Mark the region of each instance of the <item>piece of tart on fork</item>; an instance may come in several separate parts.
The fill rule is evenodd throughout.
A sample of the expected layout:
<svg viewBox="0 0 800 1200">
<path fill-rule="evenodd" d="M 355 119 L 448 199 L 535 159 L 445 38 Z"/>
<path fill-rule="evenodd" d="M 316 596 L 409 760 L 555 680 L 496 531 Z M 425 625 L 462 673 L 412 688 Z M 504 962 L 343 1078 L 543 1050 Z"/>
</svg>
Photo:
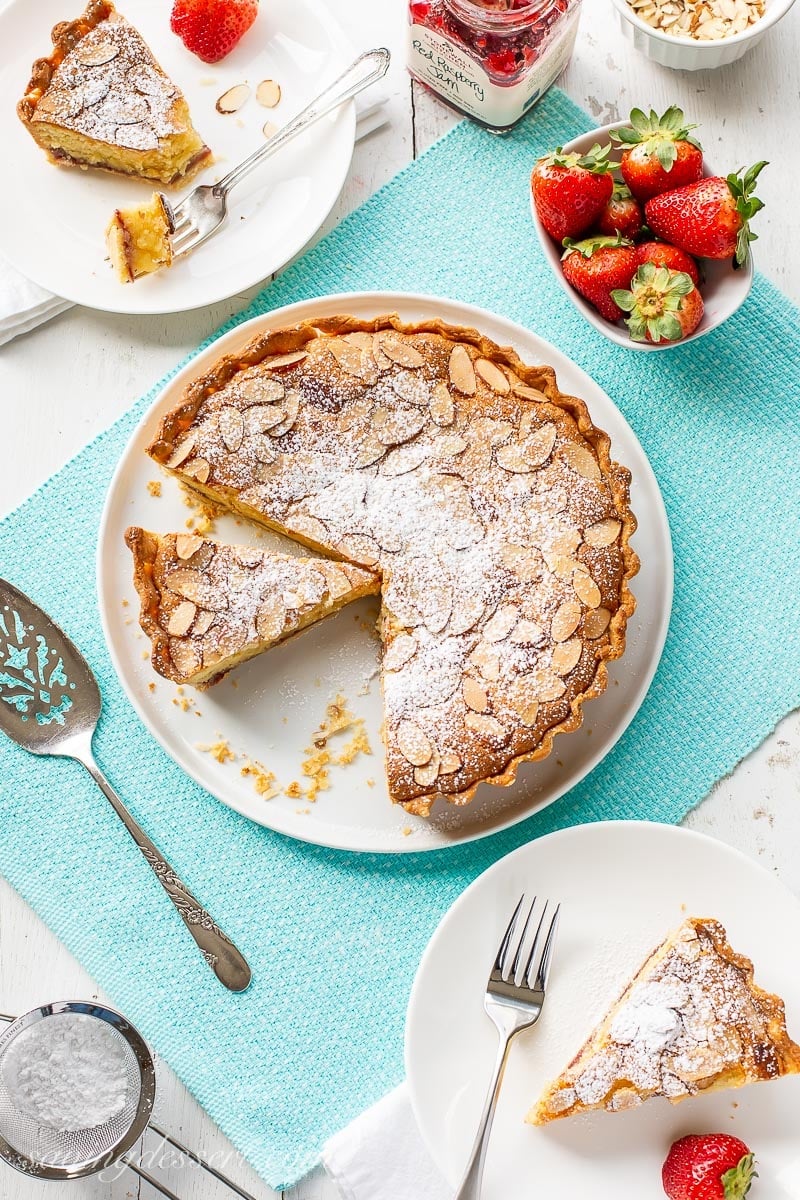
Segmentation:
<svg viewBox="0 0 800 1200">
<path fill-rule="evenodd" d="M 172 243 L 173 223 L 170 205 L 163 193 L 155 192 L 149 202 L 125 209 L 116 209 L 106 230 L 106 243 L 111 264 L 119 280 L 126 283 L 171 265 L 174 257 Z"/>
</svg>

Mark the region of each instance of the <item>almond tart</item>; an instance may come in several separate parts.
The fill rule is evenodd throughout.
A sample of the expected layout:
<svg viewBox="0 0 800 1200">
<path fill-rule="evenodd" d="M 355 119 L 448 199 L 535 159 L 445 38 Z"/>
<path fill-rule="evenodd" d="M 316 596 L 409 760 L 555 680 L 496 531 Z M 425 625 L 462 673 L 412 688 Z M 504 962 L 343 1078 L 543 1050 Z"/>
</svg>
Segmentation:
<svg viewBox="0 0 800 1200">
<path fill-rule="evenodd" d="M 33 64 L 31 79 L 16 112 L 32 136 L 55 163 L 97 168 L 173 185 L 184 182 L 210 160 L 210 151 L 192 125 L 187 102 L 177 86 L 167 76 L 136 29 L 106 0 L 91 0 L 81 17 L 57 24 L 52 32 L 53 51 Z"/>
<path fill-rule="evenodd" d="M 688 918 L 656 948 L 566 1070 L 548 1086 L 526 1119 L 535 1125 L 598 1108 L 615 1113 L 633 1108 L 656 1096 L 676 1103 L 696 1094 L 731 1088 L 800 1072 L 800 1047 L 788 1036 L 783 1000 L 755 985 L 753 963 L 733 950 L 722 925 L 714 919 Z"/>
<path fill-rule="evenodd" d="M 468 803 L 480 783 L 510 784 L 520 763 L 549 755 L 555 735 L 580 726 L 584 702 L 606 689 L 606 662 L 623 654 L 627 621 L 635 606 L 628 584 L 639 563 L 628 542 L 636 524 L 629 506 L 629 472 L 611 460 L 609 436 L 595 428 L 583 400 L 560 393 L 551 367 L 529 366 L 476 331 L 432 321 L 406 326 L 394 315 L 364 321 L 342 315 L 262 334 L 190 384 L 179 406 L 165 417 L 148 453 L 182 483 L 227 509 L 325 554 L 379 573 L 382 583 L 381 638 L 387 772 L 390 796 L 412 813 L 426 816 L 438 795 L 458 804 Z"/>
<path fill-rule="evenodd" d="M 171 534 L 163 536 L 132 526 L 124 535 L 134 558 L 134 580 L 141 604 L 141 625 L 152 641 L 152 664 L 160 674 L 179 683 L 202 687 L 220 679 L 227 671 L 334 613 L 353 600 L 379 592 L 380 580 L 375 574 L 350 564 L 283 554 L 246 547 L 219 544 L 194 534 Z"/>
</svg>

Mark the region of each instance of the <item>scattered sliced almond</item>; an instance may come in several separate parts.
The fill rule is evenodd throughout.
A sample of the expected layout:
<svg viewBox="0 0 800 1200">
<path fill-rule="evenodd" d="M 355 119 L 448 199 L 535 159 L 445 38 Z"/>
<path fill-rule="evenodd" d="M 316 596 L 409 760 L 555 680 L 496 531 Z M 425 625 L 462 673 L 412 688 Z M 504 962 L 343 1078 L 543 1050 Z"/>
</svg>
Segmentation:
<svg viewBox="0 0 800 1200">
<path fill-rule="evenodd" d="M 442 427 L 452 425 L 454 418 L 454 407 L 453 400 L 447 385 L 443 382 L 439 382 L 433 390 L 430 400 L 430 411 L 431 417 L 435 424 Z"/>
<path fill-rule="evenodd" d="M 538 549 L 514 544 L 506 544 L 501 551 L 501 561 L 510 570 L 523 582 L 536 582 L 541 578 L 543 571 L 542 555 Z"/>
<path fill-rule="evenodd" d="M 295 423 L 299 412 L 301 396 L 298 391 L 293 390 L 286 394 L 283 405 L 283 419 L 268 430 L 271 437 L 281 437 L 291 430 Z"/>
<path fill-rule="evenodd" d="M 403 755 L 413 766 L 418 767 L 424 766 L 429 763 L 433 755 L 433 746 L 424 731 L 413 720 L 405 719 L 399 723 L 396 733 L 396 739 L 397 745 Z"/>
<path fill-rule="evenodd" d="M 210 463 L 200 456 L 184 465 L 182 469 L 183 474 L 197 480 L 198 482 L 203 483 L 208 480 L 210 472 Z"/>
<path fill-rule="evenodd" d="M 421 443 L 413 443 L 409 445 L 403 445 L 391 451 L 381 463 L 380 471 L 382 475 L 389 477 L 396 477 L 410 472 L 417 469 L 428 456 L 431 448 Z M 386 550 L 392 548 L 382 542 Z M 393 548 L 399 549 L 402 542 Z"/>
<path fill-rule="evenodd" d="M 531 727 L 535 725 L 538 716 L 539 702 L 536 692 L 532 689 L 529 679 L 525 676 L 512 682 L 508 687 L 504 698 L 507 704 L 526 726 Z"/>
<path fill-rule="evenodd" d="M 523 442 L 513 442 L 499 447 L 496 451 L 496 458 L 499 465 L 509 472 L 526 473 L 543 465 L 552 452 L 556 436 L 555 424 L 547 423 L 540 428 Z"/>
<path fill-rule="evenodd" d="M 513 390 L 515 394 L 525 399 L 538 403 L 547 402 L 548 398 L 546 394 L 536 389 L 524 384 L 520 384 L 514 383 Z"/>
<path fill-rule="evenodd" d="M 485 712 L 488 707 L 489 700 L 487 691 L 478 681 L 468 675 L 464 680 L 462 687 L 462 691 L 464 702 L 468 708 L 478 713 Z"/>
<path fill-rule="evenodd" d="M 335 600 L 347 594 L 352 588 L 351 580 L 345 568 L 334 563 L 323 563 L 322 569 L 328 592 L 331 598 Z"/>
<path fill-rule="evenodd" d="M 170 590 L 183 598 L 191 601 L 201 607 L 217 611 L 222 611 L 228 608 L 228 601 L 222 588 L 215 586 L 203 572 L 190 568 L 179 568 L 169 573 L 167 577 L 167 585 Z"/>
<path fill-rule="evenodd" d="M 387 454 L 389 446 L 379 441 L 375 434 L 370 432 L 360 442 L 355 460 L 355 467 L 362 468 L 372 466 Z"/>
<path fill-rule="evenodd" d="M 593 609 L 598 607 L 601 601 L 601 593 L 599 587 L 586 569 L 575 571 L 572 581 L 575 593 L 587 608 Z"/>
<path fill-rule="evenodd" d="M 191 677 L 202 665 L 202 652 L 192 639 L 176 638 L 171 638 L 169 644 L 169 651 L 171 659 L 178 673 L 185 678 Z"/>
<path fill-rule="evenodd" d="M 587 544 L 596 548 L 606 547 L 615 542 L 621 530 L 621 521 L 611 518 L 596 522 L 584 531 L 584 538 Z"/>
<path fill-rule="evenodd" d="M 387 648 L 383 656 L 383 669 L 389 671 L 398 671 L 408 662 L 412 659 L 417 652 L 418 647 L 416 639 L 410 634 L 401 633 L 396 636 Z"/>
<path fill-rule="evenodd" d="M 262 128 L 262 134 L 266 140 L 270 140 L 279 131 L 279 126 L 274 122 L 270 121 L 266 121 Z"/>
<path fill-rule="evenodd" d="M 480 736 L 503 743 L 510 737 L 510 732 L 494 717 L 469 711 L 465 716 L 465 726 Z"/>
<path fill-rule="evenodd" d="M 603 608 L 598 608 L 586 614 L 583 625 L 583 634 L 587 639 L 594 640 L 602 636 L 608 626 L 611 615 L 609 611 Z"/>
<path fill-rule="evenodd" d="M 483 638 L 490 643 L 500 642 L 506 638 L 517 623 L 520 616 L 519 610 L 514 604 L 507 604 L 499 607 L 483 628 Z"/>
<path fill-rule="evenodd" d="M 440 774 L 452 774 L 460 769 L 462 765 L 462 760 L 458 753 L 451 751 L 446 751 L 441 755 L 440 766 Z"/>
<path fill-rule="evenodd" d="M 484 358 L 478 358 L 475 363 L 475 370 L 494 392 L 501 394 L 508 394 L 511 386 L 507 377 L 492 361 Z"/>
<path fill-rule="evenodd" d="M 256 91 L 256 98 L 258 103 L 267 108 L 275 108 L 281 99 L 281 89 L 279 84 L 275 80 L 269 79 L 265 79 L 258 84 Z"/>
<path fill-rule="evenodd" d="M 281 370 L 288 367 L 296 365 L 308 357 L 308 351 L 304 350 L 300 350 L 280 355 L 265 359 L 262 364 L 266 369 L 273 370 Z"/>
<path fill-rule="evenodd" d="M 511 643 L 526 646 L 537 646 L 544 640 L 544 631 L 539 625 L 529 619 L 523 618 L 517 624 L 510 634 L 509 639 Z"/>
<path fill-rule="evenodd" d="M 266 603 L 256 616 L 256 630 L 260 641 L 269 643 L 275 640 L 283 631 L 286 614 L 283 606 L 277 596 L 270 602 Z"/>
<path fill-rule="evenodd" d="M 465 633 L 473 629 L 483 615 L 485 608 L 484 601 L 480 595 L 457 591 L 453 598 L 453 606 L 448 629 L 449 633 L 455 636 Z"/>
<path fill-rule="evenodd" d="M 372 350 L 375 361 L 378 368 L 381 372 L 391 369 L 393 361 L 384 351 L 382 347 L 381 340 L 382 335 L 379 333 L 373 334 L 373 345 Z"/>
<path fill-rule="evenodd" d="M 243 426 L 245 435 L 249 435 L 266 432 L 272 429 L 283 421 L 286 415 L 283 406 L 276 404 L 258 404 L 248 408 L 243 416 Z"/>
<path fill-rule="evenodd" d="M 171 635 L 178 637 L 184 636 L 191 626 L 197 611 L 196 605 L 190 601 L 186 600 L 177 605 L 170 615 L 166 631 Z"/>
<path fill-rule="evenodd" d="M 551 625 L 551 636 L 554 641 L 559 642 L 567 640 L 574 632 L 578 625 L 581 615 L 581 606 L 577 599 L 569 599 L 562 602 L 553 617 Z"/>
<path fill-rule="evenodd" d="M 219 113 L 224 114 L 232 114 L 237 112 L 244 104 L 250 95 L 251 89 L 246 83 L 242 83 L 233 86 L 220 96 L 216 103 L 216 108 Z"/>
<path fill-rule="evenodd" d="M 539 701 L 543 703 L 551 702 L 560 699 L 566 691 L 566 687 L 561 678 L 551 671 L 541 671 L 530 677 L 534 682 Z"/>
<path fill-rule="evenodd" d="M 297 534 L 308 539 L 316 544 L 324 545 L 329 539 L 329 532 L 327 527 L 321 520 L 304 513 L 294 513 L 287 518 L 287 525 Z"/>
<path fill-rule="evenodd" d="M 245 421 L 241 411 L 231 406 L 227 406 L 220 411 L 219 418 L 219 428 L 221 436 L 226 447 L 229 451 L 234 452 L 240 448 L 244 437 Z"/>
<path fill-rule="evenodd" d="M 380 345 L 384 354 L 397 364 L 410 368 L 417 368 L 422 366 L 424 362 L 423 357 L 410 341 L 396 333 L 385 332 L 380 335 Z"/>
<path fill-rule="evenodd" d="M 191 454 L 197 442 L 197 432 L 191 432 L 176 446 L 166 464 L 168 468 L 176 468 L 182 464 Z"/>
<path fill-rule="evenodd" d="M 275 462 L 278 456 L 273 443 L 267 435 L 263 434 L 256 434 L 247 439 L 246 446 L 251 451 L 259 463 L 268 464 Z"/>
<path fill-rule="evenodd" d="M 393 409 L 376 409 L 374 416 L 375 431 L 378 441 L 388 446 L 401 444 L 416 436 L 424 427 L 426 423 L 426 414 L 422 410 L 415 408 L 403 408 L 399 406 Z"/>
<path fill-rule="evenodd" d="M 176 552 L 179 559 L 186 560 L 192 557 L 203 544 L 203 539 L 197 535 L 193 534 L 178 534 L 176 537 Z"/>
<path fill-rule="evenodd" d="M 582 476 L 590 480 L 599 481 L 602 477 L 598 463 L 591 453 L 584 447 L 574 443 L 570 443 L 562 448 L 560 455 L 572 469 Z"/>
<path fill-rule="evenodd" d="M 475 371 L 472 360 L 465 346 L 459 343 L 454 346 L 449 359 L 449 374 L 452 385 L 460 392 L 465 395 L 474 395 L 476 388 L 476 380 Z"/>
<path fill-rule="evenodd" d="M 413 597 L 420 607 L 425 625 L 432 634 L 438 634 L 446 628 L 451 615 L 453 599 L 453 591 L 448 582 L 442 580 L 427 585 L 420 595 Z"/>
<path fill-rule="evenodd" d="M 436 781 L 440 772 L 440 758 L 438 752 L 435 748 L 433 754 L 429 763 L 423 766 L 414 768 L 414 779 L 417 784 L 422 787 L 431 787 Z"/>
<path fill-rule="evenodd" d="M 580 659 L 582 651 L 582 643 L 580 638 L 572 638 L 557 645 L 554 649 L 552 657 L 552 669 L 557 675 L 562 676 L 569 674 L 577 664 Z"/>
<path fill-rule="evenodd" d="M 206 634 L 218 615 L 214 611 L 200 610 L 196 618 L 193 632 L 195 636 L 201 637 Z"/>
<path fill-rule="evenodd" d="M 76 45 L 73 51 L 75 58 L 85 66 L 95 66 L 104 65 L 114 59 L 119 53 L 119 46 L 109 37 L 88 36 Z"/>
<path fill-rule="evenodd" d="M 499 654 L 487 642 L 479 642 L 469 656 L 468 661 L 478 669 L 483 678 L 490 682 L 496 682 L 500 676 L 500 665 Z"/>
</svg>

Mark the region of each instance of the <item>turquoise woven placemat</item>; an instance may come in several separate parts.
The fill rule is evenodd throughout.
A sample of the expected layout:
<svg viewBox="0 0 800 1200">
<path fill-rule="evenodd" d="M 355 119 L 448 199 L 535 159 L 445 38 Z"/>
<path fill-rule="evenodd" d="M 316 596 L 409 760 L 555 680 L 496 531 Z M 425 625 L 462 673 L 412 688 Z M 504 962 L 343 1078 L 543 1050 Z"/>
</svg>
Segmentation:
<svg viewBox="0 0 800 1200">
<path fill-rule="evenodd" d="M 327 292 L 385 289 L 444 294 L 498 311 L 549 338 L 603 384 L 632 423 L 657 474 L 669 513 L 677 560 L 674 616 L 661 668 L 639 715 L 614 751 L 579 787 L 541 815 L 483 842 L 428 856 L 358 856 L 296 843 L 247 822 L 194 786 L 148 737 L 116 681 L 101 634 L 91 580 L 99 516 L 113 467 L 152 393 L 84 451 L 0 526 L 0 572 L 38 600 L 73 635 L 98 673 L 104 700 L 97 754 L 147 830 L 251 960 L 255 982 L 244 996 L 230 996 L 216 983 L 112 812 L 76 765 L 33 759 L 0 740 L 0 869 L 144 1033 L 263 1176 L 275 1186 L 296 1181 L 316 1160 L 325 1139 L 401 1079 L 404 1011 L 416 965 L 435 924 L 466 884 L 500 856 L 531 838 L 565 825 L 614 817 L 677 821 L 800 700 L 800 647 L 796 611 L 800 585 L 798 313 L 761 277 L 746 304 L 722 329 L 693 345 L 650 356 L 625 352 L 594 333 L 566 301 L 536 245 L 528 210 L 528 174 L 536 156 L 591 127 L 589 117 L 553 90 L 524 126 L 501 140 L 463 123 L 370 200 L 271 286 L 238 319 Z"/>
</svg>

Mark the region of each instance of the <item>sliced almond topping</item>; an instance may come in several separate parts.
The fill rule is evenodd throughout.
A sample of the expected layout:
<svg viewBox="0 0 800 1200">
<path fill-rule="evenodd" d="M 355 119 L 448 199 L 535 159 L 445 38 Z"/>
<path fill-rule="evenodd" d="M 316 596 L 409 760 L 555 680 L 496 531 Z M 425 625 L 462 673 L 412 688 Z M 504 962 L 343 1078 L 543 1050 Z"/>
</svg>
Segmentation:
<svg viewBox="0 0 800 1200">
<path fill-rule="evenodd" d="M 220 611 L 228 609 L 228 601 L 221 588 L 215 587 L 204 574 L 191 568 L 178 568 L 170 573 L 167 578 L 167 586 L 171 591 L 204 608 Z"/>
<path fill-rule="evenodd" d="M 197 611 L 195 604 L 187 600 L 177 605 L 170 615 L 166 631 L 171 635 L 178 637 L 184 636 L 191 626 Z"/>
<path fill-rule="evenodd" d="M 526 456 L 530 467 L 538 467 L 543 465 L 552 452 L 556 437 L 556 426 L 552 423 L 546 423 L 537 431 L 530 436 L 525 443 Z"/>
<path fill-rule="evenodd" d="M 257 434 L 247 439 L 246 447 L 251 450 L 257 461 L 261 463 L 268 464 L 275 462 L 278 456 L 273 443 L 268 436 L 261 434 Z"/>
<path fill-rule="evenodd" d="M 244 417 L 239 410 L 231 406 L 227 406 L 220 411 L 219 418 L 219 429 L 224 443 L 229 451 L 234 452 L 238 450 L 243 440 L 245 425 Z"/>
<path fill-rule="evenodd" d="M 87 66 L 100 66 L 112 61 L 119 53 L 119 48 L 111 38 L 87 37 L 76 45 L 73 51 L 74 56 L 78 61 Z"/>
<path fill-rule="evenodd" d="M 462 765 L 462 760 L 458 753 L 451 751 L 446 751 L 441 755 L 440 768 L 440 774 L 451 774 L 459 770 Z"/>
<path fill-rule="evenodd" d="M 172 662 L 179 674 L 185 678 L 192 676 L 202 665 L 202 652 L 192 639 L 174 638 L 169 641 L 169 651 Z"/>
<path fill-rule="evenodd" d="M 509 636 L 509 640 L 514 644 L 526 646 L 535 646 L 540 644 L 545 636 L 542 628 L 533 621 L 523 618 L 518 623 Z"/>
<path fill-rule="evenodd" d="M 484 602 L 480 595 L 457 591 L 454 595 L 452 611 L 449 626 L 449 632 L 454 636 L 465 633 L 474 628 L 484 614 L 485 606 Z"/>
<path fill-rule="evenodd" d="M 382 665 L 385 671 L 398 671 L 408 662 L 412 659 L 417 652 L 418 646 L 416 640 L 412 635 L 401 633 L 396 636 L 384 652 Z"/>
<path fill-rule="evenodd" d="M 483 638 L 490 643 L 499 642 L 506 638 L 517 623 L 520 616 L 519 608 L 512 604 L 507 604 L 499 607 L 483 628 Z"/>
<path fill-rule="evenodd" d="M 439 581 L 428 584 L 419 596 L 413 596 L 414 601 L 418 603 L 422 613 L 424 622 L 429 631 L 434 634 L 442 632 L 447 625 L 452 611 L 453 593 L 451 586 L 445 581 Z"/>
<path fill-rule="evenodd" d="M 283 632 L 286 616 L 285 610 L 278 597 L 274 597 L 261 608 L 256 617 L 256 629 L 260 641 L 267 643 L 273 642 Z"/>
<path fill-rule="evenodd" d="M 420 786 L 425 787 L 429 787 L 434 784 L 440 772 L 440 758 L 438 752 L 434 749 L 433 755 L 430 762 L 424 766 L 415 768 L 414 773 L 415 782 Z"/>
<path fill-rule="evenodd" d="M 586 638 L 593 640 L 602 636 L 608 626 L 611 615 L 609 611 L 603 608 L 598 608 L 586 614 L 583 625 L 583 633 Z"/>
<path fill-rule="evenodd" d="M 255 548 L 247 547 L 239 547 L 235 549 L 234 560 L 242 566 L 249 568 L 253 568 L 260 565 L 263 560 L 263 556 L 261 552 Z"/>
<path fill-rule="evenodd" d="M 424 363 L 424 358 L 410 341 L 396 333 L 385 332 L 379 335 L 381 349 L 392 361 L 406 367 L 413 368 L 421 367 Z"/>
<path fill-rule="evenodd" d="M 500 676 L 500 662 L 498 653 L 485 642 L 480 642 L 468 657 L 468 661 L 478 669 L 483 678 L 490 682 L 496 682 Z"/>
<path fill-rule="evenodd" d="M 459 343 L 454 346 L 449 359 L 449 374 L 452 385 L 464 395 L 474 395 L 476 388 L 476 382 L 475 371 L 472 360 L 465 346 Z"/>
<path fill-rule="evenodd" d="M 178 534 L 176 537 L 176 552 L 179 559 L 184 560 L 191 558 L 203 544 L 203 538 L 193 534 Z"/>
<path fill-rule="evenodd" d="M 247 382 L 247 389 L 242 392 L 237 392 L 236 401 L 239 406 L 248 406 L 260 404 L 277 404 L 284 398 L 285 392 L 284 384 L 280 379 L 272 378 L 262 373 L 253 375 L 245 371 L 244 376 Z"/>
<path fill-rule="evenodd" d="M 424 412 L 415 408 L 408 408 L 398 407 L 392 410 L 376 409 L 374 416 L 377 440 L 386 445 L 397 445 L 408 441 L 419 433 L 424 427 L 426 423 L 426 416 Z"/>
<path fill-rule="evenodd" d="M 204 645 L 204 661 L 212 661 L 229 657 L 238 653 L 244 645 L 247 639 L 247 627 L 242 624 L 226 626 L 215 632 L 213 638 L 207 638 Z"/>
<path fill-rule="evenodd" d="M 574 573 L 572 582 L 576 595 L 588 608 L 593 609 L 598 607 L 601 601 L 601 592 L 595 581 L 585 569 L 580 569 Z"/>
<path fill-rule="evenodd" d="M 575 443 L 570 443 L 561 449 L 561 456 L 568 464 L 574 470 L 580 475 L 590 480 L 599 481 L 602 477 L 599 465 L 588 449 Z"/>
<path fill-rule="evenodd" d="M 279 437 L 284 435 L 291 430 L 295 423 L 299 412 L 301 397 L 300 392 L 293 390 L 286 394 L 283 405 L 284 416 L 282 421 L 268 430 L 271 437 Z"/>
<path fill-rule="evenodd" d="M 234 86 L 229 89 L 219 97 L 216 103 L 216 108 L 219 113 L 224 114 L 231 114 L 237 112 L 243 105 L 249 97 L 251 89 L 245 82 Z"/>
<path fill-rule="evenodd" d="M 444 382 L 439 382 L 433 390 L 430 400 L 430 412 L 432 420 L 439 426 L 445 427 L 451 425 L 454 419 L 454 406 L 452 397 L 447 386 Z"/>
<path fill-rule="evenodd" d="M 462 453 L 468 447 L 468 442 L 460 435 L 456 433 L 449 433 L 436 437 L 433 448 L 433 452 L 437 460 L 445 459 L 454 457 Z"/>
<path fill-rule="evenodd" d="M 195 479 L 199 482 L 203 483 L 207 481 L 210 473 L 210 464 L 204 458 L 198 457 L 185 465 L 182 470 L 184 475 L 188 476 Z"/>
<path fill-rule="evenodd" d="M 192 432 L 183 439 L 174 450 L 166 464 L 170 468 L 176 468 L 182 464 L 191 454 L 197 442 L 197 432 Z"/>
<path fill-rule="evenodd" d="M 256 90 L 256 98 L 259 104 L 267 108 L 275 108 L 281 99 L 281 88 L 275 80 L 267 79 L 259 83 Z"/>
<path fill-rule="evenodd" d="M 194 635 L 200 637 L 206 633 L 216 619 L 217 614 L 213 611 L 199 610 L 195 623 L 194 630 Z"/>
<path fill-rule="evenodd" d="M 308 357 L 308 351 L 301 350 L 280 355 L 265 359 L 262 364 L 264 368 L 271 370 L 281 369 L 298 364 Z"/>
<path fill-rule="evenodd" d="M 572 638 L 557 645 L 554 649 L 552 657 L 552 668 L 555 673 L 560 676 L 568 675 L 575 667 L 580 659 L 582 651 L 582 643 L 580 638 Z"/>
<path fill-rule="evenodd" d="M 532 687 L 529 677 L 524 676 L 510 683 L 507 689 L 504 698 L 509 706 L 526 726 L 531 727 L 535 725 L 538 716 L 539 704 L 536 691 Z"/>
<path fill-rule="evenodd" d="M 611 518 L 596 522 L 584 531 L 584 538 L 587 544 L 596 548 L 606 547 L 615 542 L 621 530 L 621 521 Z"/>
<path fill-rule="evenodd" d="M 574 632 L 578 625 L 581 615 L 581 607 L 577 599 L 564 600 L 555 612 L 551 625 L 551 638 L 557 642 L 566 641 Z"/>
<path fill-rule="evenodd" d="M 349 343 L 353 344 L 366 353 L 372 355 L 374 335 L 365 331 L 356 331 L 342 335 L 343 339 Z"/>
<path fill-rule="evenodd" d="M 510 732 L 494 717 L 476 713 L 470 711 L 465 714 L 465 726 L 480 736 L 503 743 L 510 737 Z"/>
<path fill-rule="evenodd" d="M 507 394 L 510 390 L 510 383 L 505 374 L 491 360 L 480 358 L 475 361 L 475 370 L 488 385 L 496 392 L 500 394 Z"/>
<path fill-rule="evenodd" d="M 247 409 L 243 418 L 244 431 L 246 435 L 262 433 L 274 428 L 284 420 L 285 414 L 282 406 L 275 404 L 258 404 Z"/>
<path fill-rule="evenodd" d="M 514 473 L 525 473 L 532 469 L 526 458 L 524 446 L 518 442 L 507 444 L 496 449 L 496 458 L 498 465 L 507 471 Z"/>
<path fill-rule="evenodd" d="M 512 544 L 506 544 L 501 551 L 501 560 L 508 569 L 513 571 L 522 582 L 536 582 L 542 577 L 543 567 L 541 554 L 538 549 Z"/>
<path fill-rule="evenodd" d="M 396 477 L 417 469 L 428 456 L 430 452 L 430 447 L 420 443 L 414 443 L 396 448 L 383 460 L 380 470 L 382 475 L 390 477 Z M 389 549 L 388 544 L 383 547 Z"/>
<path fill-rule="evenodd" d="M 334 600 L 338 599 L 345 595 L 352 590 L 353 585 L 345 567 L 332 563 L 323 563 L 321 568 L 329 595 Z"/>
<path fill-rule="evenodd" d="M 381 339 L 382 335 L 376 332 L 373 336 L 372 352 L 378 369 L 382 372 L 391 369 L 393 362 L 391 358 L 382 350 Z"/>
<path fill-rule="evenodd" d="M 485 712 L 488 707 L 488 694 L 485 688 L 478 681 L 468 675 L 464 680 L 462 687 L 462 691 L 465 704 L 472 710 L 479 713 Z"/>
<path fill-rule="evenodd" d="M 364 468 L 372 465 L 380 460 L 387 452 L 389 447 L 378 440 L 374 433 L 369 432 L 360 442 L 355 461 L 356 468 Z"/>
<path fill-rule="evenodd" d="M 413 720 L 405 719 L 400 721 L 396 734 L 397 745 L 403 755 L 413 766 L 420 767 L 430 762 L 433 755 L 433 746 L 424 731 Z"/>
<path fill-rule="evenodd" d="M 339 429 L 346 432 L 361 422 L 365 421 L 372 413 L 374 407 L 370 399 L 366 397 L 358 397 L 347 401 L 339 412 L 337 421 Z"/>
<path fill-rule="evenodd" d="M 513 390 L 515 394 L 523 398 L 537 403 L 546 402 L 548 398 L 546 394 L 536 389 L 524 384 L 518 383 L 514 383 Z"/>
<path fill-rule="evenodd" d="M 391 385 L 396 394 L 408 403 L 420 407 L 427 408 L 429 404 L 429 390 L 424 377 L 418 371 L 402 368 L 392 374 L 390 381 Z"/>
<path fill-rule="evenodd" d="M 360 347 L 343 338 L 330 338 L 327 344 L 328 349 L 342 369 L 347 373 L 368 383 L 373 383 L 377 381 L 378 374 L 374 359 L 370 351 L 368 356 Z"/>
<path fill-rule="evenodd" d="M 378 562 L 380 554 L 380 546 L 370 537 L 366 535 L 347 533 L 339 541 L 339 547 L 347 557 L 352 559 L 360 565 L 369 567 L 374 565 Z"/>
<path fill-rule="evenodd" d="M 560 699 L 566 691 L 566 687 L 561 678 L 551 671 L 541 671 L 530 677 L 534 682 L 536 693 L 540 702 L 546 703 Z"/>
</svg>

